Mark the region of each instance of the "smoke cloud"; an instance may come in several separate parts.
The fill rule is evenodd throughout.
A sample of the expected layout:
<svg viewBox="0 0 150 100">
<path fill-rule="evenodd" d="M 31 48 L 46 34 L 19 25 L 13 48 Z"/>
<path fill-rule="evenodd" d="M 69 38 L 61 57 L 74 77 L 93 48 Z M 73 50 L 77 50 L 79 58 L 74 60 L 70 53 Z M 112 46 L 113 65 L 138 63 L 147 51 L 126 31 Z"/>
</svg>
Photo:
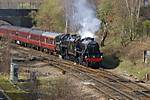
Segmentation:
<svg viewBox="0 0 150 100">
<path fill-rule="evenodd" d="M 91 3 L 90 0 L 72 0 L 71 5 L 72 6 L 71 10 L 72 14 L 69 15 L 69 19 L 70 25 L 72 31 L 76 32 L 81 35 L 82 38 L 89 37 L 95 38 L 96 37 L 95 33 L 99 30 L 101 21 L 96 17 L 96 8 L 94 4 L 95 3 Z"/>
</svg>

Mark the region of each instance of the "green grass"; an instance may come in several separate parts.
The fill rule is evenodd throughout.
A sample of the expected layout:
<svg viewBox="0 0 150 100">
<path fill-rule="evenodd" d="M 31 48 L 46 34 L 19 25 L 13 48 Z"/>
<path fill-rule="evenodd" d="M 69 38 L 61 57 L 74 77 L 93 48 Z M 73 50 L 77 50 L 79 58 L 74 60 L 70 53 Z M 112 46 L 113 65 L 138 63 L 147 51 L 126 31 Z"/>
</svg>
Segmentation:
<svg viewBox="0 0 150 100">
<path fill-rule="evenodd" d="M 146 74 L 149 73 L 150 73 L 150 67 L 146 67 L 142 65 L 137 66 L 139 65 L 135 65 L 129 61 L 125 60 L 124 59 L 116 69 L 117 70 L 120 72 L 125 72 L 131 75 L 133 75 L 137 77 L 139 79 L 143 79 Z"/>
<path fill-rule="evenodd" d="M 12 85 L 8 80 L 7 76 L 0 75 L 0 86 L 12 100 L 28 100 L 27 97 L 28 93 L 24 92 L 24 91 L 19 90 Z"/>
<path fill-rule="evenodd" d="M 4 47 L 0 45 L 0 49 L 3 49 Z"/>
</svg>

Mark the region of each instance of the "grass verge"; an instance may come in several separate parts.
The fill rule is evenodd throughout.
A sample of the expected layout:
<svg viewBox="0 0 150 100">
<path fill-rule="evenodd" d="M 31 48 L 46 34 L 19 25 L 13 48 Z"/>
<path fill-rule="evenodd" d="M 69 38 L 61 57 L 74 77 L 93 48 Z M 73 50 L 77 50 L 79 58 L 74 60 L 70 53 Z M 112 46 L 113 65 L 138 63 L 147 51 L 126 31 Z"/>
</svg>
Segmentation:
<svg viewBox="0 0 150 100">
<path fill-rule="evenodd" d="M 124 73 L 135 76 L 136 77 L 139 79 L 144 79 L 145 75 L 149 73 L 150 73 L 150 67 L 147 66 L 147 67 L 144 66 L 140 64 L 141 65 L 134 65 L 131 61 L 123 60 L 120 64 L 115 70 L 118 71 L 122 73 Z"/>
<path fill-rule="evenodd" d="M 21 90 L 19 90 L 12 85 L 9 81 L 7 76 L 1 75 L 0 76 L 0 86 L 5 92 L 12 100 L 29 100 L 27 98 L 28 96 L 27 95 L 29 94 Z"/>
</svg>

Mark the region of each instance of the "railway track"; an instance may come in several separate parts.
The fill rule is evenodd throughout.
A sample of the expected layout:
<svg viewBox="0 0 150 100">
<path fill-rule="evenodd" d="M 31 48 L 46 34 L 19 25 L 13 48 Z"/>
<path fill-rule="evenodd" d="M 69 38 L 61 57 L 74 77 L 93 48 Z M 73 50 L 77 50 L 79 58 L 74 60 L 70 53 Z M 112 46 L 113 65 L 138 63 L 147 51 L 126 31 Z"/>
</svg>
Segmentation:
<svg viewBox="0 0 150 100">
<path fill-rule="evenodd" d="M 0 100 L 12 100 L 5 92 L 4 90 L 0 88 Z"/>
<path fill-rule="evenodd" d="M 53 63 L 50 65 L 54 65 L 54 66 L 59 68 L 69 73 L 72 73 L 74 77 L 75 76 L 84 81 L 89 81 L 95 84 L 93 87 L 95 88 L 106 95 L 106 96 L 112 98 L 110 99 L 121 100 L 148 100 L 150 97 L 150 93 L 146 93 L 142 91 L 149 91 L 150 90 L 140 85 L 134 84 L 132 82 L 128 81 L 128 83 L 127 84 L 127 80 L 123 80 L 124 79 L 123 78 L 119 78 L 115 79 L 114 77 L 116 77 L 111 73 L 111 76 L 106 76 L 109 75 L 110 73 L 108 74 L 107 73 L 103 74 L 106 71 L 104 70 L 98 70 L 98 71 L 93 69 L 87 68 L 80 65 L 72 65 L 72 63 L 68 64 L 70 63 L 63 61 L 55 61 L 51 62 L 51 60 L 49 60 L 50 62 L 48 63 Z M 124 81 L 120 81 L 118 80 L 122 80 Z M 99 73 L 102 72 L 104 72 L 103 73 Z M 135 88 L 136 85 L 137 88 Z M 59 62 L 61 63 L 56 63 Z M 104 87 L 105 85 L 105 89 Z M 139 91 L 140 89 L 141 91 Z M 133 86 L 134 85 L 134 88 Z"/>
<path fill-rule="evenodd" d="M 124 87 L 133 91 L 137 93 L 140 93 L 142 95 L 146 95 L 144 96 L 150 97 L 150 89 L 147 88 L 133 81 L 127 79 L 123 77 L 117 75 L 108 71 L 102 69 L 98 70 L 87 68 L 89 71 L 87 72 L 96 76 L 96 77 L 100 77 L 99 76 L 104 79 L 108 79 L 106 80 L 109 81 L 111 83 L 118 83 L 122 86 L 124 86 Z M 82 68 L 84 67 L 80 65 L 76 65 L 79 67 L 76 67 L 80 70 L 84 69 Z"/>
<path fill-rule="evenodd" d="M 150 89 L 138 84 L 137 83 L 130 80 L 124 78 L 108 71 L 102 69 L 98 70 L 93 69 L 85 67 L 81 65 L 75 64 L 73 62 L 67 61 L 62 60 L 55 56 L 44 54 L 38 51 L 33 50 L 33 51 L 31 50 L 28 51 L 24 49 L 24 50 L 21 51 L 25 53 L 24 54 L 28 53 L 28 56 L 36 56 L 40 55 L 40 56 L 43 60 L 43 62 L 45 62 L 51 65 L 60 69 L 64 72 L 72 75 L 83 81 L 88 82 L 94 83 L 94 85 L 89 85 L 104 94 L 108 99 L 121 100 L 149 100 L 150 98 Z M 22 50 L 22 47 L 21 48 Z M 29 52 L 30 51 L 30 54 Z M 38 55 L 35 55 L 36 54 Z"/>
<path fill-rule="evenodd" d="M 111 99 L 118 100 L 117 96 L 119 97 L 127 97 L 125 98 L 124 99 L 125 100 L 130 99 L 134 100 L 135 98 L 132 97 L 118 90 L 104 82 L 104 80 L 100 80 L 98 79 L 94 76 L 84 71 L 79 70 L 77 69 L 73 69 L 69 67 L 66 67 L 66 65 L 61 65 L 63 64 L 59 65 L 58 63 L 58 66 L 56 62 L 54 65 L 56 67 L 57 67 L 62 70 L 66 72 L 71 73 L 71 75 L 72 75 L 85 82 L 88 82 L 93 83 L 95 84 L 91 86 L 96 89 L 102 93 L 104 94 L 107 99 Z M 115 95 L 112 95 L 113 91 L 114 93 L 113 89 L 114 90 L 116 91 Z M 123 100 L 122 98 L 119 99 L 122 100 Z M 108 92 L 109 89 L 109 94 Z"/>
</svg>

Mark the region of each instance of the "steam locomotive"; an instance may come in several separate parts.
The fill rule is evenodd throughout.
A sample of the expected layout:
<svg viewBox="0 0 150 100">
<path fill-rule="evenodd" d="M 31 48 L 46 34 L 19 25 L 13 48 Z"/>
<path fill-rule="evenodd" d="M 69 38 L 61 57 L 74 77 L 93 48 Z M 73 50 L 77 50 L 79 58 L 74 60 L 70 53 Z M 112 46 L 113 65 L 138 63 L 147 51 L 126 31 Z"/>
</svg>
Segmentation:
<svg viewBox="0 0 150 100">
<path fill-rule="evenodd" d="M 56 54 L 60 55 L 63 59 L 67 59 L 72 60 L 76 62 L 84 65 L 89 66 L 93 68 L 99 68 L 101 63 L 103 59 L 102 54 L 103 56 L 102 52 L 100 52 L 98 43 L 94 40 L 94 38 L 87 37 L 82 39 L 81 36 L 80 36 L 76 34 L 75 35 L 59 33 L 51 32 L 47 32 L 40 30 L 29 28 L 18 27 L 9 25 L 1 25 L 0 28 L 0 37 L 3 37 L 9 34 L 13 42 L 14 42 L 21 45 L 30 47 L 47 52 L 52 54 Z"/>
</svg>

